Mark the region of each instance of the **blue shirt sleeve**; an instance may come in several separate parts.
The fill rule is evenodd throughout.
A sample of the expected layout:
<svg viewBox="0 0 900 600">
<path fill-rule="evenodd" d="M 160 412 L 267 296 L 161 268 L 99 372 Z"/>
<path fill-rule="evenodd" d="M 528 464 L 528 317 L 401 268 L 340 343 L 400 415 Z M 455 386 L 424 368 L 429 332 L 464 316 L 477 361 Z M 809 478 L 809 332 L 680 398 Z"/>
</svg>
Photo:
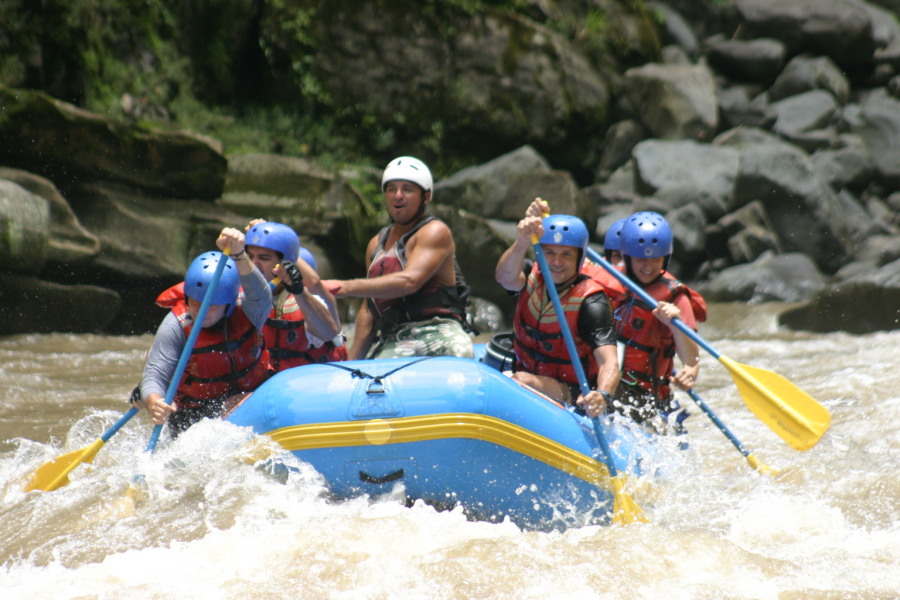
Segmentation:
<svg viewBox="0 0 900 600">
<path fill-rule="evenodd" d="M 261 332 L 267 318 L 273 307 L 273 299 L 270 286 L 258 269 L 254 268 L 250 274 L 240 277 L 242 289 L 241 305 L 244 313 L 254 326 Z"/>
<path fill-rule="evenodd" d="M 145 400 L 149 394 L 154 393 L 165 396 L 168 387 L 184 348 L 186 337 L 183 330 L 174 314 L 170 310 L 161 323 L 154 338 L 145 363 L 141 385 L 141 398 Z"/>
</svg>

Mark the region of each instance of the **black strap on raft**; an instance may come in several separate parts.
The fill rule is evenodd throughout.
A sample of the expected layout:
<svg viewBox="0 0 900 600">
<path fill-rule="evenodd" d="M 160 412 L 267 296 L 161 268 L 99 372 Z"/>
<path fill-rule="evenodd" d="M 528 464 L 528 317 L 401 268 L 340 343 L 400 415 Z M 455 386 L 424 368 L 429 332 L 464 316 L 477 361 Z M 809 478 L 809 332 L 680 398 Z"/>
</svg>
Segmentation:
<svg viewBox="0 0 900 600">
<path fill-rule="evenodd" d="M 367 393 L 384 393 L 383 380 L 393 374 L 403 369 L 426 360 L 437 358 L 436 356 L 426 356 L 399 366 L 383 374 L 374 376 L 363 371 L 361 369 L 348 367 L 339 363 L 324 363 L 330 366 L 348 371 L 355 378 L 362 378 L 372 379 L 372 382 L 368 385 Z"/>
<path fill-rule="evenodd" d="M 366 483 L 379 485 L 396 481 L 403 478 L 405 473 L 403 468 L 382 477 L 375 477 L 363 471 L 359 471 L 359 476 L 360 480 Z"/>
</svg>

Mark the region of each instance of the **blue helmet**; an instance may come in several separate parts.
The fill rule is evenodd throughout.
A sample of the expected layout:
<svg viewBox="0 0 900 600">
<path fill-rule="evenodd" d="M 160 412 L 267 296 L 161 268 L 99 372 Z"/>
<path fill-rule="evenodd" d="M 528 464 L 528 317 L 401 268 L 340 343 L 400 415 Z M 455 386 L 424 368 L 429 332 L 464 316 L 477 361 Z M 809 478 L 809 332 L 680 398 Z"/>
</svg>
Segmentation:
<svg viewBox="0 0 900 600">
<path fill-rule="evenodd" d="M 240 280 L 237 266 L 231 258 L 225 257 L 222 253 L 209 251 L 197 256 L 189 267 L 185 275 L 184 292 L 187 297 L 202 302 L 218 265 L 220 260 L 224 258 L 227 262 L 217 286 L 214 291 L 211 300 L 211 305 L 231 305 L 226 314 L 230 315 L 234 308 L 240 288 Z"/>
<path fill-rule="evenodd" d="M 621 251 L 621 232 L 623 226 L 627 220 L 627 218 L 623 218 L 618 220 L 610 227 L 606 233 L 604 241 L 604 252 L 617 251 Z"/>
<path fill-rule="evenodd" d="M 544 233 L 540 240 L 540 244 L 551 244 L 569 246 L 579 248 L 580 254 L 578 265 L 578 270 L 580 270 L 585 257 L 589 239 L 589 234 L 586 226 L 580 218 L 570 215 L 552 215 L 543 219 Z"/>
<path fill-rule="evenodd" d="M 300 245 L 299 238 L 292 228 L 286 225 L 275 222 L 264 222 L 253 226 L 247 233 L 244 244 L 270 249 L 280 253 L 283 259 L 296 262 Z"/>
<path fill-rule="evenodd" d="M 317 266 L 316 259 L 310 251 L 304 247 L 300 247 L 298 257 L 303 259 L 313 270 L 317 270 Z"/>
<path fill-rule="evenodd" d="M 648 211 L 642 211 L 628 217 L 621 231 L 621 252 L 626 256 L 641 258 L 649 258 L 668 257 L 673 253 L 673 238 L 671 229 L 665 218 L 659 213 Z"/>
</svg>

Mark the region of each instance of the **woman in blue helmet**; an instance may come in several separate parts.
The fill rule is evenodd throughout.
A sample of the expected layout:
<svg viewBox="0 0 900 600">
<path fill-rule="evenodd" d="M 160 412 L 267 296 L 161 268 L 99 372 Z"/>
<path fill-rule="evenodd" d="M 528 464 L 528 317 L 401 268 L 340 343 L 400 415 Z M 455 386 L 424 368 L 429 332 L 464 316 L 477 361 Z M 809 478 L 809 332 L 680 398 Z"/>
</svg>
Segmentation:
<svg viewBox="0 0 900 600">
<path fill-rule="evenodd" d="M 243 395 L 253 390 L 271 374 L 269 358 L 261 331 L 272 302 L 271 291 L 266 281 L 250 261 L 245 251 L 243 232 L 225 227 L 215 243 L 221 250 L 229 249 L 230 257 L 217 252 L 204 252 L 192 262 L 185 275 L 185 281 L 163 292 L 157 300 L 158 305 L 171 309 L 160 325 L 148 354 L 140 387 L 140 396 L 135 405 L 146 407 L 157 425 L 168 421 L 172 434 L 176 436 L 203 418 L 218 418 L 230 398 Z M 165 394 L 218 263 L 223 259 L 227 261 L 213 296 L 200 332 L 171 405 L 165 404 Z"/>
<path fill-rule="evenodd" d="M 676 422 L 670 424 L 675 431 L 681 430 L 680 421 L 684 416 L 672 394 L 671 383 L 683 390 L 691 389 L 699 374 L 699 349 L 696 343 L 674 325 L 671 319 L 678 318 L 696 331 L 697 323 L 705 319 L 707 306 L 701 297 L 666 271 L 673 249 L 672 230 L 663 216 L 654 212 L 637 212 L 626 220 L 621 232 L 621 247 L 624 257 L 626 274 L 659 303 L 653 310 L 629 292 L 615 311 L 614 320 L 619 342 L 625 345 L 621 379 L 614 403 L 615 409 L 660 431 L 665 430 L 669 415 L 679 412 Z M 676 355 L 682 364 L 675 376 L 674 360 Z"/>
<path fill-rule="evenodd" d="M 293 367 L 312 363 L 336 361 L 347 359 L 337 308 L 333 296 L 323 287 L 317 274 L 308 261 L 300 258 L 301 250 L 299 238 L 292 228 L 282 223 L 255 220 L 247 226 L 246 245 L 249 258 L 268 281 L 279 281 L 273 285 L 273 306 L 263 331 L 274 371 L 278 372 Z M 311 258 L 311 253 L 304 251 Z"/>
<path fill-rule="evenodd" d="M 564 404 L 576 404 L 592 417 L 603 413 L 616 388 L 619 376 L 614 329 L 611 322 L 611 307 L 603 285 L 582 272 L 588 240 L 588 230 L 578 217 L 566 215 L 540 216 L 549 212 L 547 203 L 538 198 L 527 209 L 525 218 L 518 223 L 516 242 L 501 256 L 495 271 L 496 280 L 506 289 L 519 295 L 514 321 L 514 345 L 516 360 L 514 379 Z M 562 335 L 560 323 L 546 289 L 546 283 L 537 263 L 526 267 L 526 256 L 532 245 L 532 236 L 538 236 L 563 308 L 565 321 L 573 336 L 580 361 L 592 390 L 586 397 L 581 395 L 578 379 Z"/>
</svg>

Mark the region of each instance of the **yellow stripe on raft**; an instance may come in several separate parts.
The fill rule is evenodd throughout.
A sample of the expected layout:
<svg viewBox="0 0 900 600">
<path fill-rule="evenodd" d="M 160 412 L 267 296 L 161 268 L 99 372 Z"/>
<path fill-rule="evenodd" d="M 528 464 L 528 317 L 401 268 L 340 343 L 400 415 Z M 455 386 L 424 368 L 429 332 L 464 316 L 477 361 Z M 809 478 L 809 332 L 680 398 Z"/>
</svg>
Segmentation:
<svg viewBox="0 0 900 600">
<path fill-rule="evenodd" d="M 270 431 L 266 435 L 289 451 L 369 445 L 396 444 L 459 438 L 475 439 L 495 444 L 537 460 L 571 475 L 608 490 L 612 489 L 606 465 L 555 441 L 503 420 L 484 415 L 468 413 L 451 413 L 389 419 L 324 423 L 292 426 Z"/>
</svg>

